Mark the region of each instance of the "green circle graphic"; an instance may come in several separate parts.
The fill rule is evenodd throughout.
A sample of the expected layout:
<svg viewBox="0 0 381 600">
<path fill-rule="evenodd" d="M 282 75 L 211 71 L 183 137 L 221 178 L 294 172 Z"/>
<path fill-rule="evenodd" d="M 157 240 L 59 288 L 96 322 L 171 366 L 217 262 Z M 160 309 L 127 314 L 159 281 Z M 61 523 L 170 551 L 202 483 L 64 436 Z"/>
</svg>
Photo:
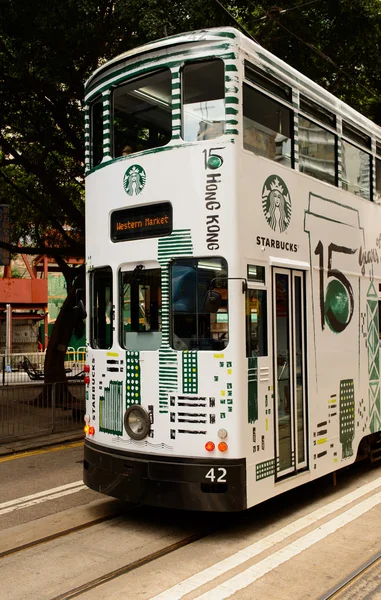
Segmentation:
<svg viewBox="0 0 381 600">
<path fill-rule="evenodd" d="M 137 164 L 134 164 L 127 169 L 124 175 L 123 182 L 123 186 L 126 193 L 131 196 L 140 194 L 143 190 L 146 182 L 146 174 L 144 168 Z"/>
<path fill-rule="evenodd" d="M 207 163 L 209 168 L 214 169 L 215 169 L 219 168 L 222 164 L 223 161 L 222 161 L 221 157 L 214 155 L 213 155 L 209 157 Z"/>
<path fill-rule="evenodd" d="M 331 330 L 337 333 L 341 330 L 341 326 L 338 331 L 337 324 L 334 323 L 335 320 L 342 326 L 346 325 L 350 314 L 350 300 L 348 292 L 344 285 L 336 279 L 329 282 L 326 291 L 324 306 L 325 319 Z M 333 318 L 329 318 L 331 314 Z"/>
</svg>

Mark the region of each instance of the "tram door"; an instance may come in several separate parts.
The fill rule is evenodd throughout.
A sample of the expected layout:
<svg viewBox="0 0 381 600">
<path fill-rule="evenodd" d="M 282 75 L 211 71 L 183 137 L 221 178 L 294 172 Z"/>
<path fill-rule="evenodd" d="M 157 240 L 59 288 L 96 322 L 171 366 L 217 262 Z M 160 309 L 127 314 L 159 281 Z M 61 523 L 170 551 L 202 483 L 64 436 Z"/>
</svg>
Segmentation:
<svg viewBox="0 0 381 600">
<path fill-rule="evenodd" d="M 304 314 L 305 306 L 305 298 L 304 273 L 296 270 L 273 268 L 273 281 L 274 355 L 275 359 L 274 374 L 275 412 L 276 474 L 277 478 L 294 474 L 307 467 L 306 403 L 305 324 Z"/>
</svg>

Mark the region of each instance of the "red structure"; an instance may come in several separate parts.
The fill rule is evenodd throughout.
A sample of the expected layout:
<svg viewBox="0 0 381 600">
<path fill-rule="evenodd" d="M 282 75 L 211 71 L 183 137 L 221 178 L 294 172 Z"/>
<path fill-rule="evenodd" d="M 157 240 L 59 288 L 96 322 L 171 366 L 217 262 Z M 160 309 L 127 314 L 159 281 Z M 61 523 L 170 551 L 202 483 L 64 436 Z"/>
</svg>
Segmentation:
<svg viewBox="0 0 381 600">
<path fill-rule="evenodd" d="M 30 278 L 12 278 L 11 273 L 11 266 L 4 266 L 4 275 L 0 282 L 0 321 L 2 325 L 6 321 L 7 309 L 8 304 L 10 307 L 10 345 L 12 345 L 12 324 L 14 320 L 21 320 L 44 321 L 44 334 L 42 342 L 43 348 L 45 351 L 48 341 L 48 260 L 46 255 L 40 255 L 36 257 L 30 262 L 26 255 L 21 254 Z M 36 352 L 37 350 L 37 339 L 36 341 Z M 12 352 L 12 346 L 9 351 Z"/>
</svg>

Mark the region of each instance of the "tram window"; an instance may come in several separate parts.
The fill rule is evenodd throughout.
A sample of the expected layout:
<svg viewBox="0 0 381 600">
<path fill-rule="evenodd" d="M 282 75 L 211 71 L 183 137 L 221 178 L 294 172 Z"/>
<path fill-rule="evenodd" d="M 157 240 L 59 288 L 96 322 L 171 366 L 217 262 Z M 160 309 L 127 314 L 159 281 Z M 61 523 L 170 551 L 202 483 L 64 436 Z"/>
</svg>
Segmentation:
<svg viewBox="0 0 381 600">
<path fill-rule="evenodd" d="M 336 184 L 336 136 L 317 124 L 299 115 L 299 159 L 300 171 L 311 176 L 334 185 Z"/>
<path fill-rule="evenodd" d="M 343 189 L 347 190 L 368 200 L 371 200 L 371 159 L 370 155 L 342 139 L 342 185 Z"/>
<path fill-rule="evenodd" d="M 243 113 L 244 135 L 244 148 L 253 152 L 257 155 L 265 157 L 280 163 L 288 167 L 292 167 L 292 122 L 293 114 L 291 110 L 245 84 L 243 90 Z"/>
<path fill-rule="evenodd" d="M 170 69 L 161 71 L 127 83 L 115 89 L 113 95 L 113 135 L 114 147 L 113 156 L 117 157 L 122 155 L 166 145 L 171 140 L 172 128 L 171 98 L 172 90 Z"/>
<path fill-rule="evenodd" d="M 376 158 L 376 166 L 375 187 L 375 200 L 377 203 L 381 203 L 381 160 Z"/>
<path fill-rule="evenodd" d="M 101 163 L 103 156 L 103 105 L 101 96 L 90 106 L 90 134 L 91 154 L 90 152 L 91 160 L 91 167 L 94 167 Z"/>
<path fill-rule="evenodd" d="M 217 138 L 225 132 L 225 105 L 224 74 L 224 62 L 219 59 L 188 64 L 184 66 L 182 74 L 183 99 L 182 106 L 182 138 L 186 141 L 207 140 Z"/>
<path fill-rule="evenodd" d="M 263 356 L 267 356 L 268 352 L 267 331 L 267 294 L 266 290 L 254 289 L 248 289 L 246 295 L 246 353 L 247 357 Z"/>
<path fill-rule="evenodd" d="M 323 123 L 335 129 L 336 127 L 336 115 L 323 107 L 318 105 L 314 102 L 308 98 L 300 94 L 300 109 L 308 115 L 317 119 Z"/>
<path fill-rule="evenodd" d="M 342 131 L 344 136 L 350 139 L 359 144 L 368 148 L 371 148 L 371 137 L 356 128 L 347 122 L 343 121 L 342 126 Z"/>
<path fill-rule="evenodd" d="M 132 350 L 156 350 L 160 347 L 162 338 L 161 331 L 162 327 L 161 318 L 161 268 L 147 269 L 141 269 L 135 268 L 134 270 L 120 272 L 121 321 L 121 347 Z"/>
<path fill-rule="evenodd" d="M 265 268 L 264 266 L 252 265 L 248 265 L 247 270 L 247 275 L 248 281 L 253 281 L 263 283 L 265 283 Z"/>
<path fill-rule="evenodd" d="M 224 349 L 227 345 L 229 340 L 228 289 L 228 270 L 226 261 L 221 258 L 196 258 L 173 260 L 171 272 L 171 346 L 177 350 L 208 350 L 212 351 Z M 209 290 L 217 291 L 220 298 L 220 305 L 216 313 L 208 312 L 205 307 L 205 301 L 206 295 Z"/>
<path fill-rule="evenodd" d="M 91 321 L 90 325 L 91 333 L 91 345 L 93 348 L 108 349 L 112 348 L 113 336 L 112 332 L 113 330 L 113 305 L 112 282 L 112 269 L 109 267 L 104 267 L 93 271 L 91 275 L 91 293 L 92 297 L 91 308 Z"/>
<path fill-rule="evenodd" d="M 245 77 L 250 81 L 260 87 L 271 92 L 273 94 L 284 100 L 291 101 L 292 99 L 292 88 L 278 79 L 248 63 L 245 63 Z"/>
</svg>

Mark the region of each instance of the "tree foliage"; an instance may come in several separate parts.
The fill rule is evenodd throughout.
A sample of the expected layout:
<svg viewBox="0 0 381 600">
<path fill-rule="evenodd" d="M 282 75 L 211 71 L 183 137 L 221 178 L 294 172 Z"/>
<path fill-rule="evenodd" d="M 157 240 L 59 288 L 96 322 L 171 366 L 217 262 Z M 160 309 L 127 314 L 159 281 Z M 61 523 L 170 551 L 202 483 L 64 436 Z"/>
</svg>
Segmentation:
<svg viewBox="0 0 381 600">
<path fill-rule="evenodd" d="M 274 7 L 273 1 L 263 1 L 256 3 L 245 23 L 259 43 L 341 99 L 381 125 L 381 108 L 380 97 L 381 85 L 378 75 L 381 64 L 380 52 L 381 38 L 381 6 L 378 0 L 284 0 L 280 7 Z"/>
</svg>

